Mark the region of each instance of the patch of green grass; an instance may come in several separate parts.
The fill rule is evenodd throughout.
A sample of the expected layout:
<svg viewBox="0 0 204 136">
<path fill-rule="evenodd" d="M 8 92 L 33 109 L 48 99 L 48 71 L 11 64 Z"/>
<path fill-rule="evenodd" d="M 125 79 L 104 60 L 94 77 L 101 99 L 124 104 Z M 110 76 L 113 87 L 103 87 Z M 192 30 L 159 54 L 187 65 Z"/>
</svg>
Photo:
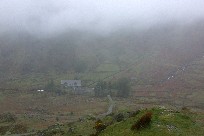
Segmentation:
<svg viewBox="0 0 204 136">
<path fill-rule="evenodd" d="M 107 128 L 100 133 L 99 132 L 99 136 L 201 136 L 204 134 L 203 123 L 199 123 L 195 120 L 198 119 L 203 119 L 203 116 L 187 111 L 180 111 L 180 112 L 167 109 L 157 108 L 154 108 L 150 109 L 145 109 L 140 111 L 135 117 L 131 117 L 125 116 L 125 120 L 118 122 L 114 119 L 114 115 L 103 118 L 102 121 L 105 124 L 110 124 Z M 94 128 L 96 120 L 90 120 L 85 118 L 84 120 L 75 122 L 70 124 L 63 125 L 62 130 L 64 130 L 64 136 L 80 136 L 78 135 L 88 136 L 95 133 L 96 131 Z M 152 112 L 153 114 L 151 125 L 146 128 L 140 129 L 142 130 L 131 130 L 132 125 L 139 119 L 147 112 Z M 128 113 L 125 109 L 125 111 L 117 112 L 124 115 Z M 74 130 L 71 132 L 67 131 L 71 128 Z M 109 123 L 112 122 L 111 124 Z"/>
<path fill-rule="evenodd" d="M 152 122 L 150 127 L 139 131 L 133 131 L 130 129 L 132 124 L 138 120 L 140 116 L 146 112 L 148 112 L 146 110 L 142 111 L 139 115 L 134 118 L 130 118 L 124 121 L 110 126 L 102 132 L 100 136 L 122 136 L 126 135 L 131 136 L 138 136 L 136 135 L 143 136 L 155 136 L 153 135 L 162 136 L 178 136 L 176 135 L 185 136 L 193 136 L 191 135 L 197 136 L 201 136 L 204 132 L 204 131 L 200 125 L 194 122 L 190 115 L 191 114 L 183 113 L 170 112 L 164 109 L 152 109 L 153 115 Z"/>
</svg>

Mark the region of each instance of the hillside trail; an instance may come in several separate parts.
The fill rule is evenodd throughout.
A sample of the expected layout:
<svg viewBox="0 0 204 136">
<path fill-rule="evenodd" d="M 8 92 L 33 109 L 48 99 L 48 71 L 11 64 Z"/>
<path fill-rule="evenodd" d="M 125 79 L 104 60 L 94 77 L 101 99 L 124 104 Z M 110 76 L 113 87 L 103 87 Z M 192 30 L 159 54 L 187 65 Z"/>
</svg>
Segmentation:
<svg viewBox="0 0 204 136">
<path fill-rule="evenodd" d="M 115 106 L 115 104 L 112 99 L 110 95 L 107 95 L 109 102 L 109 106 L 107 112 L 104 113 L 97 116 L 97 118 L 102 118 L 108 115 L 112 114 L 113 110 L 113 109 Z"/>
</svg>

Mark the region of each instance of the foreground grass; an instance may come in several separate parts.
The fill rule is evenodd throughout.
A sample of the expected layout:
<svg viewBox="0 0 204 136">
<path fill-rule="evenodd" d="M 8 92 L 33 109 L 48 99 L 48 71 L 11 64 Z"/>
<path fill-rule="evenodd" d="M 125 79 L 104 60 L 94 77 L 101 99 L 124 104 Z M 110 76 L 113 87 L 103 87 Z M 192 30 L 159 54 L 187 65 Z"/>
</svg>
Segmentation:
<svg viewBox="0 0 204 136">
<path fill-rule="evenodd" d="M 103 118 L 102 121 L 105 124 L 112 124 L 107 126 L 107 128 L 100 133 L 99 132 L 99 136 L 138 136 L 136 135 L 143 136 L 200 136 L 204 135 L 204 122 L 200 121 L 204 118 L 203 114 L 199 114 L 193 113 L 187 110 L 178 111 L 162 108 L 154 108 L 150 109 L 146 109 L 142 110 L 134 117 L 129 117 L 127 111 L 120 112 L 120 114 L 123 114 L 124 118 L 121 122 L 116 121 L 116 115 L 119 114 L 119 113 Z M 75 136 L 80 136 L 78 135 L 88 136 L 92 134 L 96 133 L 96 131 L 93 127 L 95 126 L 96 119 L 94 117 L 88 116 L 76 122 L 67 124 L 59 125 L 59 124 L 49 128 L 40 133 L 46 136 L 47 135 L 51 135 L 56 134 L 54 135 Z M 150 126 L 146 128 L 139 130 L 132 130 L 130 129 L 133 124 L 143 115 L 147 112 L 151 112 L 153 113 L 153 117 Z"/>
<path fill-rule="evenodd" d="M 162 136 L 183 135 L 185 136 L 200 135 L 200 136 L 204 134 L 204 130 L 202 129 L 201 125 L 197 124 L 193 119 L 193 114 L 191 113 L 177 112 L 168 110 L 158 109 L 152 109 L 149 111 L 153 111 L 153 115 L 152 122 L 150 127 L 139 131 L 134 131 L 130 130 L 131 127 L 134 123 L 142 114 L 146 112 L 146 110 L 144 110 L 141 114 L 134 118 L 130 118 L 125 121 L 118 123 L 108 127 L 108 128 L 101 133 L 101 136 L 122 136 L 126 135 L 130 136 L 134 136 L 138 135 L 143 136 L 155 136 L 153 135 Z"/>
</svg>

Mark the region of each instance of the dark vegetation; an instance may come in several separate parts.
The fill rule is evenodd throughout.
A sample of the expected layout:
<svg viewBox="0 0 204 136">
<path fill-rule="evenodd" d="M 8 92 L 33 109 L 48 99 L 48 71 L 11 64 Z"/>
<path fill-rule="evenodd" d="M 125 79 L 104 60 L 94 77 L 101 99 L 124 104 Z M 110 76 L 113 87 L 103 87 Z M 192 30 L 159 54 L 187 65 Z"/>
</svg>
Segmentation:
<svg viewBox="0 0 204 136">
<path fill-rule="evenodd" d="M 139 130 L 143 128 L 147 128 L 149 125 L 150 127 L 150 125 L 152 118 L 152 114 L 153 113 L 149 112 L 147 113 L 140 118 L 136 123 L 132 125 L 131 130 Z"/>
<path fill-rule="evenodd" d="M 114 117 L 117 122 L 123 121 L 125 117 L 124 116 L 122 113 L 117 114 L 115 117 Z"/>
<path fill-rule="evenodd" d="M 108 127 L 104 124 L 103 123 L 100 119 L 96 121 L 95 124 L 94 129 L 96 129 L 96 134 L 94 135 L 97 135 L 102 131 L 106 129 L 104 128 Z"/>
</svg>

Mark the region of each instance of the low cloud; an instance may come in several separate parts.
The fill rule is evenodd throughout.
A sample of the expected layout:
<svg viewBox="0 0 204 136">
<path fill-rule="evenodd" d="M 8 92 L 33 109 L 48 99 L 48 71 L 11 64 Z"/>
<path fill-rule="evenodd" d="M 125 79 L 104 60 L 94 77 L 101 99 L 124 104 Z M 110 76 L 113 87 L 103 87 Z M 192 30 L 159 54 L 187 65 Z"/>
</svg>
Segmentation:
<svg viewBox="0 0 204 136">
<path fill-rule="evenodd" d="M 173 0 L 169 1 L 159 0 L 48 0 L 44 1 L 38 0 L 0 0 L 0 28 L 6 30 L 18 29 L 19 30 L 25 30 L 31 32 L 49 33 L 58 32 L 64 31 L 70 29 L 79 29 L 95 31 L 108 31 L 129 25 L 132 25 L 132 27 L 143 27 L 150 26 L 156 23 L 162 23 L 167 22 L 176 21 L 184 23 L 193 21 L 200 18 L 204 18 L 204 0 Z"/>
</svg>

